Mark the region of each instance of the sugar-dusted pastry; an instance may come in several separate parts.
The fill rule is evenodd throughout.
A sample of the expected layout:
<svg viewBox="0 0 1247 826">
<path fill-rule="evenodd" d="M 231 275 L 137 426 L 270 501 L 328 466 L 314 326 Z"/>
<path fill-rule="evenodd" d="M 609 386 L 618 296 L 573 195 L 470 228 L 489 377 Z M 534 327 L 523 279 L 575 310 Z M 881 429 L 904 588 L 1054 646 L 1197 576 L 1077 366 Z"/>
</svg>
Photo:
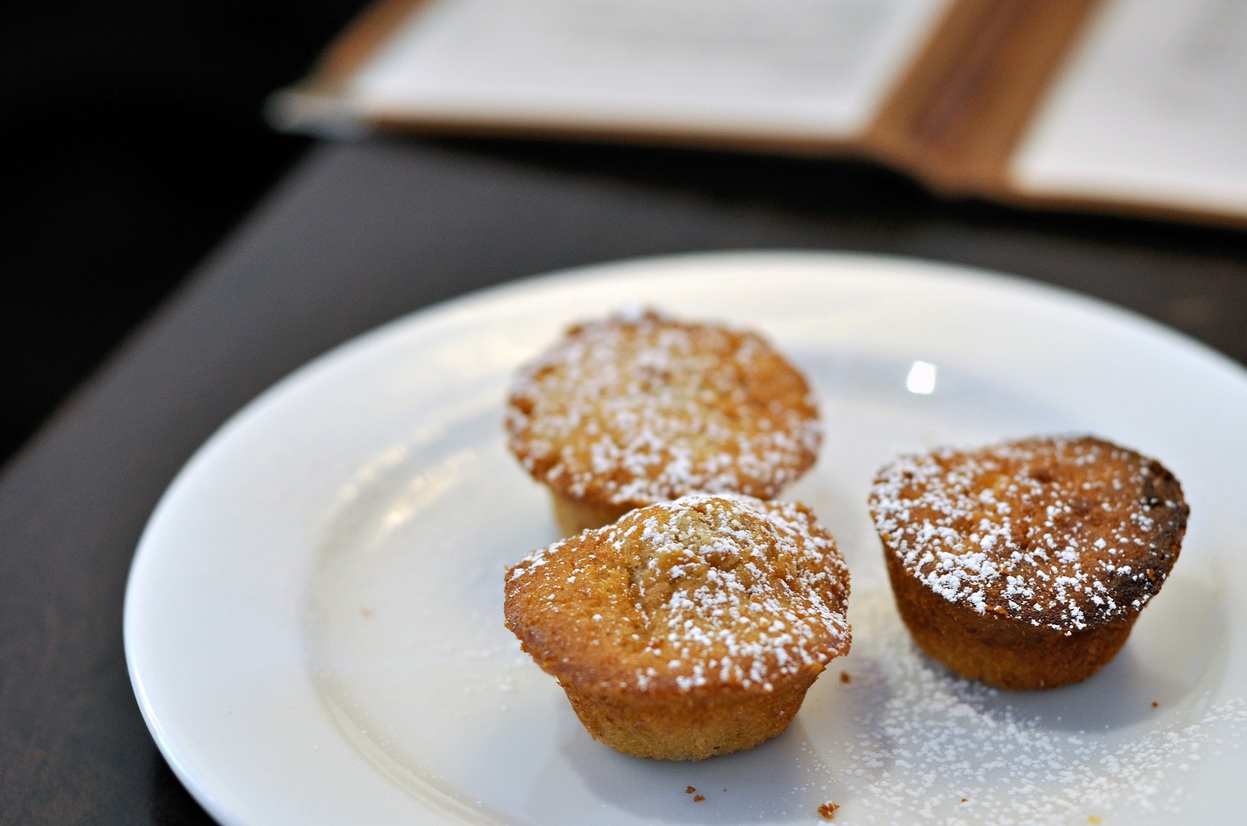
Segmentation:
<svg viewBox="0 0 1247 826">
<path fill-rule="evenodd" d="M 566 534 L 612 522 L 628 510 L 695 492 L 736 492 L 766 499 L 774 496 L 814 465 L 821 436 L 816 403 L 805 377 L 759 335 L 714 324 L 682 321 L 651 311 L 637 311 L 579 324 L 519 372 L 511 389 L 505 421 L 509 448 L 526 470 L 550 489 L 558 522 Z"/>
<path fill-rule="evenodd" d="M 899 458 L 880 470 L 869 496 L 869 506 L 882 543 L 898 610 L 918 645 L 931 656 L 963 676 L 1010 689 L 1048 688 L 1085 679 L 1111 660 L 1125 642 L 1142 608 L 1161 588 L 1179 554 L 1189 511 L 1177 479 L 1158 462 L 1097 438 L 1034 438 L 970 450 L 947 449 Z"/>
<path fill-rule="evenodd" d="M 846 617 L 850 575 L 832 537 L 805 506 L 734 495 L 699 494 L 634 510 L 611 526 L 588 530 L 533 553 L 506 573 L 505 622 L 538 665 L 558 680 L 582 723 L 593 737 L 626 754 L 642 757 L 697 760 L 749 748 L 783 732 L 796 714 L 809 687 L 830 660 L 849 652 L 850 630 Z"/>
</svg>

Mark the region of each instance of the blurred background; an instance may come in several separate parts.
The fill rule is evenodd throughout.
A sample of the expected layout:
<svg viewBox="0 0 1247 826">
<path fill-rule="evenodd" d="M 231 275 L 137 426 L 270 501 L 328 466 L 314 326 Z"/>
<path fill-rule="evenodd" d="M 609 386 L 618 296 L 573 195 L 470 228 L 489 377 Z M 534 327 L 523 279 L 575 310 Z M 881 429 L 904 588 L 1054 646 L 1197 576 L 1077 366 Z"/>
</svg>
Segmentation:
<svg viewBox="0 0 1247 826">
<path fill-rule="evenodd" d="M 365 6 L 364 0 L 270 0 L 258 3 L 229 0 L 197 5 L 135 0 L 100 3 L 72 0 L 67 4 L 26 3 L 8 12 L 0 33 L 0 107 L 11 148 L 2 191 L 4 228 L 0 259 L 0 466 L 54 410 L 244 216 L 308 147 L 307 139 L 274 133 L 263 120 L 262 105 L 268 93 L 303 76 L 321 49 Z"/>
<path fill-rule="evenodd" d="M 313 143 L 305 137 L 277 133 L 264 121 L 263 106 L 269 94 L 304 77 L 323 48 L 367 5 L 367 0 L 271 0 L 257 4 L 228 0 L 203 6 L 124 0 L 109 4 L 72 0 L 68 3 L 11 10 L 0 30 L 1 103 L 11 147 L 2 194 L 5 237 L 0 245 L 0 465 L 4 464 L 54 411 L 248 214 Z M 1243 238 L 1239 232 L 1107 217 L 1030 213 L 998 205 L 938 201 L 905 176 L 863 163 L 742 157 L 727 165 L 712 152 L 658 152 L 634 147 L 478 142 L 495 154 L 517 153 L 527 164 L 555 160 L 560 169 L 610 175 L 685 192 L 689 198 L 740 199 L 801 215 L 833 217 L 839 226 L 873 250 L 881 238 L 908 238 L 908 253 L 1009 270 L 1023 249 L 1047 249 L 1054 239 L 1082 263 L 1038 261 L 1034 272 L 1111 299 L 1133 295 L 1149 272 L 1161 281 L 1191 258 L 1209 258 L 1204 277 L 1220 284 L 1237 280 Z M 1235 354 L 1247 351 L 1243 321 L 1200 296 L 1196 283 L 1193 297 L 1164 308 L 1166 322 Z M 1132 255 L 1140 274 L 1104 274 L 1089 261 Z M 1000 243 L 970 250 L 957 240 L 985 233 Z"/>
</svg>

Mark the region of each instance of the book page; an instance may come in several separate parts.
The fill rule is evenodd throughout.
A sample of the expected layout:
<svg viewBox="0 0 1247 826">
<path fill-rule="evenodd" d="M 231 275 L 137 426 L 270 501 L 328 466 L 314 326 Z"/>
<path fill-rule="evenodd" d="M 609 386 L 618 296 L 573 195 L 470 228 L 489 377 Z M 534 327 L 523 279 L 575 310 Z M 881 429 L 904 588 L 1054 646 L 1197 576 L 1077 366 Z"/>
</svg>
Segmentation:
<svg viewBox="0 0 1247 826">
<path fill-rule="evenodd" d="M 1111 0 L 1104 8 L 1058 83 L 1015 159 L 1011 173 L 1017 185 L 1032 194 L 1085 197 L 1247 213 L 1247 3 L 1242 0 Z"/>
<path fill-rule="evenodd" d="M 863 130 L 950 0 L 436 0 L 416 14 L 356 76 L 348 91 L 367 116 L 473 121 L 495 126 L 514 123 L 638 131 L 714 132 L 739 136 L 764 135 L 826 139 L 849 138 Z"/>
</svg>

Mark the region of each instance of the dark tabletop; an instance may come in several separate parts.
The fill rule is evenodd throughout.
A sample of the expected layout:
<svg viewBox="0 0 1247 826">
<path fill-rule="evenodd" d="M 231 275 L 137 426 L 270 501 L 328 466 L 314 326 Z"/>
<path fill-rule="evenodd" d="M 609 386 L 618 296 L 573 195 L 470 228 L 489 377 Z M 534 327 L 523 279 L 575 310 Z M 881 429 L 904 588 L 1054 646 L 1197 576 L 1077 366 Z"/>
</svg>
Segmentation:
<svg viewBox="0 0 1247 826">
<path fill-rule="evenodd" d="M 327 349 L 386 320 L 467 291 L 563 267 L 636 256 L 698 250 L 791 249 L 867 251 L 983 266 L 1062 286 L 1133 309 L 1196 337 L 1242 363 L 1247 363 L 1247 234 L 1113 218 L 1035 214 L 979 204 L 940 203 L 896 175 L 868 166 L 655 150 L 509 143 L 438 143 L 383 139 L 318 146 L 44 426 L 0 475 L 0 823 L 194 823 L 208 820 L 168 769 L 144 726 L 127 675 L 120 627 L 126 576 L 140 532 L 157 499 L 183 463 L 228 416 L 278 378 Z"/>
</svg>

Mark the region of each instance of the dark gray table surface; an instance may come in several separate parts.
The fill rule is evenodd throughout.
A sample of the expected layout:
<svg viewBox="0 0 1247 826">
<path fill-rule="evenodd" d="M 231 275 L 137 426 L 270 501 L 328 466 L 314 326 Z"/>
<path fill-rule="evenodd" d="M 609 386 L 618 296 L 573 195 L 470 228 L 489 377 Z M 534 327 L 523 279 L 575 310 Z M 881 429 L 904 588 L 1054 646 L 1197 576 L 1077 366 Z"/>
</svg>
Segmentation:
<svg viewBox="0 0 1247 826">
<path fill-rule="evenodd" d="M 894 175 L 864 165 L 651 150 L 498 143 L 435 143 L 377 140 L 318 146 L 127 342 L 3 470 L 0 481 L 0 823 L 191 823 L 209 820 L 171 774 L 148 734 L 129 685 L 120 623 L 127 573 L 141 529 L 163 490 L 190 455 L 227 417 L 281 376 L 344 340 L 399 315 L 477 288 L 572 265 L 673 252 L 734 249 L 806 249 L 880 252 L 988 267 L 1068 288 L 1130 308 L 1184 331 L 1241 363 L 1247 363 L 1247 235 L 1238 232 L 1108 218 L 1032 214 L 988 205 L 940 203 Z"/>
</svg>

